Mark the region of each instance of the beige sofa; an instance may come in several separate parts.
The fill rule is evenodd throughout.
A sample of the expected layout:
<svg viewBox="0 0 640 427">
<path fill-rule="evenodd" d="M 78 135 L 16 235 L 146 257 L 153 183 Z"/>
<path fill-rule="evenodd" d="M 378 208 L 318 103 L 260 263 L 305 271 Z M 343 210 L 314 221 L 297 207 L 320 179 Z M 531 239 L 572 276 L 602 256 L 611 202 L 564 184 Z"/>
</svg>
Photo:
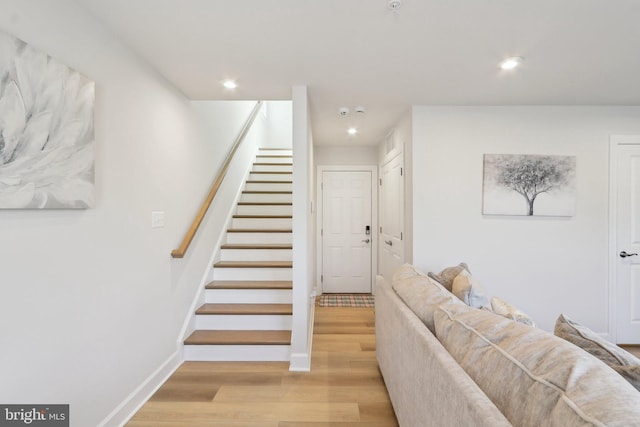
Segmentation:
<svg viewBox="0 0 640 427">
<path fill-rule="evenodd" d="M 640 426 L 640 393 L 606 365 L 569 343 L 536 328 L 518 323 L 485 310 L 475 309 L 462 304 L 445 289 L 411 266 L 404 265 L 394 277 L 394 287 L 378 276 L 375 297 L 377 359 L 398 420 L 401 427 L 446 426 L 570 426 L 594 425 Z M 497 338 L 482 336 L 496 332 Z M 542 349 L 530 350 L 539 343 Z M 441 340 L 453 351 L 448 352 Z M 404 301 L 411 300 L 411 309 Z M 435 289 L 435 294 L 426 288 Z"/>
</svg>

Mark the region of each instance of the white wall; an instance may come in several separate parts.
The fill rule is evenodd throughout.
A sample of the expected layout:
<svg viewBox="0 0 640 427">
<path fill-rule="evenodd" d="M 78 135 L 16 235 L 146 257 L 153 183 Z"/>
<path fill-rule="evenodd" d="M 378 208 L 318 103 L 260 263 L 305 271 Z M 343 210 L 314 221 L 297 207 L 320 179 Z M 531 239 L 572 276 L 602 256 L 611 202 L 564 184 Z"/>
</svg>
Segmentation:
<svg viewBox="0 0 640 427">
<path fill-rule="evenodd" d="M 168 255 L 177 246 L 212 181 L 221 158 L 231 143 L 225 135 L 205 140 L 192 104 L 72 0 L 0 0 L 0 28 L 23 39 L 96 81 L 96 201 L 94 209 L 49 211 L 0 210 L 0 339 L 0 403 L 71 403 L 71 426 L 96 426 L 129 397 L 140 397 L 145 392 L 144 383 L 155 372 L 157 380 L 179 362 L 178 344 L 179 332 L 216 242 L 207 234 L 220 225 L 210 219 L 194 242 L 196 252 L 177 262 Z M 234 138 L 245 117 L 243 108 L 224 116 Z M 150 227 L 152 209 L 166 211 L 166 228 L 155 229 Z M 110 425 L 129 409 L 126 405 L 115 411 Z"/>
<path fill-rule="evenodd" d="M 466 261 L 475 277 L 485 286 L 490 294 L 501 296 L 534 317 L 540 327 L 551 331 L 558 314 L 564 313 L 601 333 L 609 333 L 608 313 L 608 142 L 610 134 L 640 134 L 640 107 L 415 107 L 413 111 L 413 189 L 414 263 L 423 270 L 439 271 L 443 267 Z M 575 216 L 568 218 L 515 217 L 485 216 L 481 215 L 483 166 L 484 153 L 576 155 L 577 159 L 577 200 Z"/>
<path fill-rule="evenodd" d="M 377 165 L 377 148 L 374 146 L 314 146 L 314 157 L 316 165 Z"/>
<path fill-rule="evenodd" d="M 265 101 L 265 109 L 268 126 L 268 134 L 267 143 L 263 146 L 277 148 L 290 148 L 292 145 L 292 134 L 293 130 L 292 117 L 292 101 Z"/>
</svg>

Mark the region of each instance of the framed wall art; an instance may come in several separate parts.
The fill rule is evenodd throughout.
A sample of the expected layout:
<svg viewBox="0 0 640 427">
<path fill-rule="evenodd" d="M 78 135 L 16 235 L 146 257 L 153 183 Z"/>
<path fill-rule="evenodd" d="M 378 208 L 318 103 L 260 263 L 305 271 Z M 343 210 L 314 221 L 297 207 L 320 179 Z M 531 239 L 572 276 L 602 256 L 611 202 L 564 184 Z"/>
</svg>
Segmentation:
<svg viewBox="0 0 640 427">
<path fill-rule="evenodd" d="M 25 42 L 0 30 L 0 209 L 79 209 L 92 207 L 94 198 L 94 111 L 95 83 L 84 76 Z"/>
<path fill-rule="evenodd" d="M 575 188 L 576 160 L 575 156 L 540 155 L 484 154 L 483 204 L 482 213 L 486 215 L 562 216 L 574 216 L 576 193 Z"/>
</svg>

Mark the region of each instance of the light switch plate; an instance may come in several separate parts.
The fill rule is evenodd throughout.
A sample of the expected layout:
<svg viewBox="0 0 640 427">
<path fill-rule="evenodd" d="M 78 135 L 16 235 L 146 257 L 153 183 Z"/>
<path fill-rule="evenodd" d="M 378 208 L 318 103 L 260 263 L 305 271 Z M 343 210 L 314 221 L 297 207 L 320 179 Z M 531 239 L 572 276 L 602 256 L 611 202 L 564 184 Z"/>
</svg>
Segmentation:
<svg viewBox="0 0 640 427">
<path fill-rule="evenodd" d="M 163 211 L 152 211 L 151 216 L 151 224 L 152 228 L 159 228 L 164 227 L 165 223 L 165 212 Z"/>
</svg>

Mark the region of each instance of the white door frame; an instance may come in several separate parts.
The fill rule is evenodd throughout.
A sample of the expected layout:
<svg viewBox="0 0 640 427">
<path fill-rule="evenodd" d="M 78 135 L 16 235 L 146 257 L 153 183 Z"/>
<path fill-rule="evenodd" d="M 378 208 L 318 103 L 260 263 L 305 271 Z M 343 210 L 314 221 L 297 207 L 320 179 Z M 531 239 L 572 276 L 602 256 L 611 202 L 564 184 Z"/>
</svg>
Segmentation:
<svg viewBox="0 0 640 427">
<path fill-rule="evenodd" d="M 640 145 L 640 135 L 610 135 L 609 154 L 609 256 L 608 260 L 609 278 L 609 330 L 606 336 L 611 342 L 617 343 L 617 333 L 618 329 L 616 314 L 617 271 L 615 266 L 618 262 L 617 221 L 617 174 L 616 151 L 618 146 L 628 144 Z"/>
<path fill-rule="evenodd" d="M 322 174 L 326 171 L 354 172 L 365 171 L 371 173 L 371 222 L 372 220 L 371 229 L 371 292 L 374 293 L 375 288 L 374 283 L 377 272 L 378 256 L 377 258 L 378 238 L 378 190 L 377 186 L 378 176 L 378 170 L 377 165 L 318 165 L 316 176 L 316 203 L 317 207 L 316 236 L 316 285 L 317 294 L 322 294 L 323 290 L 323 286 L 321 278 L 322 272 L 322 239 L 321 232 L 323 220 Z"/>
</svg>

